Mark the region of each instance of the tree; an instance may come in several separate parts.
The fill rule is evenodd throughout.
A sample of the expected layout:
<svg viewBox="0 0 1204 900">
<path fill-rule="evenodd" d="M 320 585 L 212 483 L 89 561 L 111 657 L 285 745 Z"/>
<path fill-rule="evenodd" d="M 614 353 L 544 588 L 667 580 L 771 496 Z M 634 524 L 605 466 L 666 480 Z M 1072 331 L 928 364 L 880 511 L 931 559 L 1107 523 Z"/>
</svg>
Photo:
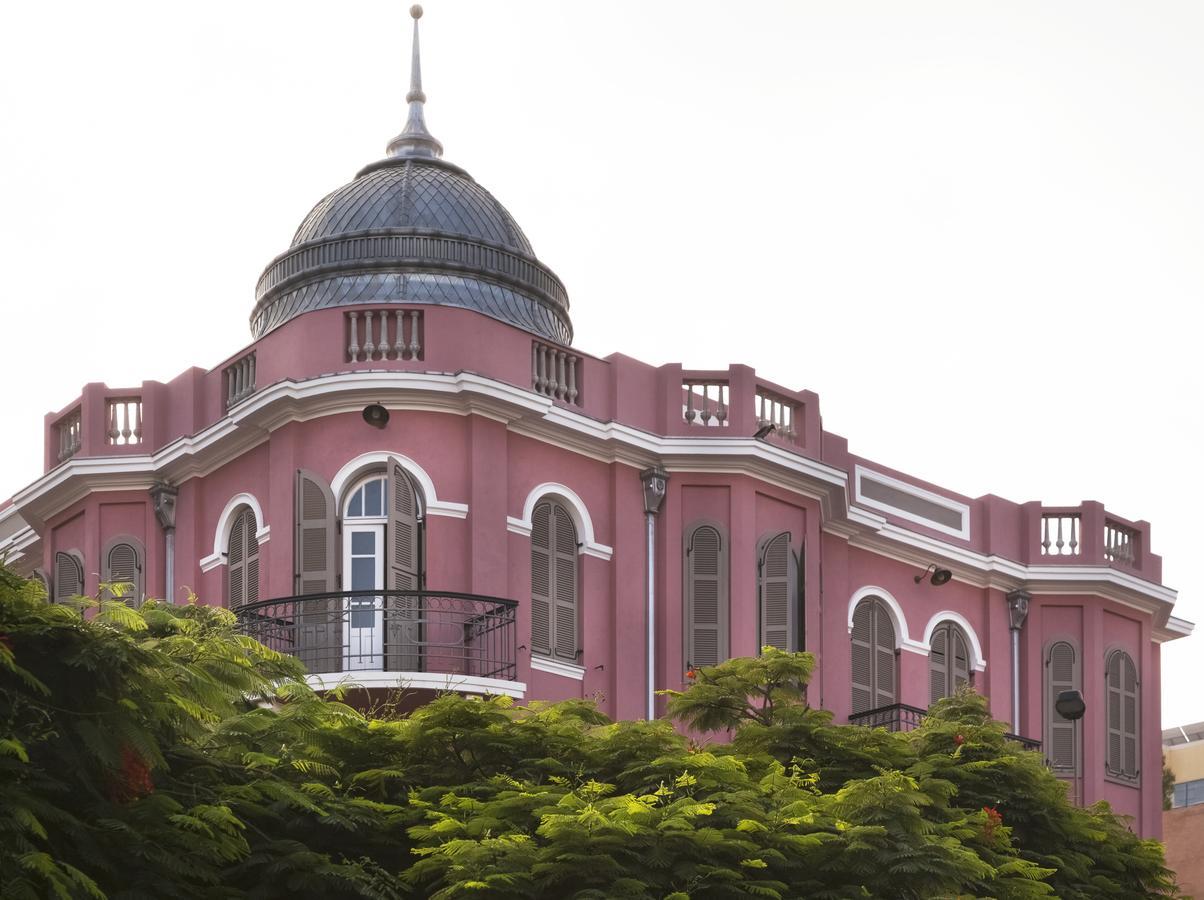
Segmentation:
<svg viewBox="0 0 1204 900">
<path fill-rule="evenodd" d="M 918 730 L 905 734 L 834 724 L 805 702 L 812 657 L 772 651 L 699 671 L 688 691 L 670 694 L 669 714 L 694 732 L 727 730 L 730 740 L 699 744 L 664 722 L 611 722 L 586 701 L 520 706 L 509 699 L 443 696 L 403 716 L 385 705 L 365 714 L 306 688 L 299 664 L 238 635 L 228 612 L 201 606 L 82 601 L 75 607 L 47 604 L 37 588 L 0 571 L 0 895 L 7 897 L 484 897 L 517 898 L 921 897 L 1172 896 L 1175 890 L 1156 843 L 1137 840 L 1107 809 L 1075 810 L 1037 756 L 1006 740 L 979 697 L 964 693 L 936 707 Z"/>
</svg>

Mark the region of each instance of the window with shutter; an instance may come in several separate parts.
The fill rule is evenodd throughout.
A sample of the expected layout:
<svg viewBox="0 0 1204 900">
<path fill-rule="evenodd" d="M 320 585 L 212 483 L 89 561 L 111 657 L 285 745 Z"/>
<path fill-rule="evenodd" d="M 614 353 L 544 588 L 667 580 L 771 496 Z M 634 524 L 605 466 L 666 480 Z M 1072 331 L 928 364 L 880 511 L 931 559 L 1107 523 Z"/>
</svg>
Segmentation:
<svg viewBox="0 0 1204 900">
<path fill-rule="evenodd" d="M 971 683 L 969 643 L 962 628 L 954 622 L 944 620 L 934 628 L 930 642 L 929 668 L 930 684 L 930 704 L 954 694 L 958 688 Z"/>
<path fill-rule="evenodd" d="M 537 504 L 533 513 L 531 542 L 532 554 L 532 652 L 537 655 L 552 657 L 574 664 L 579 663 L 580 653 L 578 588 L 578 544 L 576 527 L 565 507 L 553 501 L 545 501 Z"/>
<path fill-rule="evenodd" d="M 1106 773 L 1112 777 L 1135 782 L 1140 774 L 1138 728 L 1138 681 L 1136 668 L 1131 657 L 1124 651 L 1116 650 L 1109 655 L 1106 666 L 1107 708 L 1107 748 Z"/>
<path fill-rule="evenodd" d="M 894 704 L 896 700 L 896 650 L 895 629 L 885 604 L 878 598 L 871 597 L 860 601 L 854 611 L 851 638 L 851 661 L 852 713 L 856 714 Z"/>
<path fill-rule="evenodd" d="M 766 538 L 761 542 L 758 552 L 758 588 L 760 631 L 760 647 L 771 646 L 781 650 L 797 651 L 797 569 L 796 558 L 790 548 L 791 533 L 784 532 Z"/>
<path fill-rule="evenodd" d="M 325 481 L 311 471 L 297 470 L 294 501 L 295 511 L 294 552 L 295 592 L 300 595 L 329 593 L 337 590 L 336 539 L 336 509 L 334 496 Z M 299 657 L 309 672 L 329 672 L 341 669 L 343 636 L 343 601 L 340 597 L 296 603 L 294 626 Z"/>
<path fill-rule="evenodd" d="M 134 538 L 122 536 L 112 540 L 102 555 L 102 581 L 109 584 L 120 584 L 124 586 L 120 593 L 121 598 L 136 605 L 140 605 L 144 598 L 144 552 L 141 543 Z M 117 596 L 116 592 L 107 592 L 108 596 Z"/>
<path fill-rule="evenodd" d="M 236 610 L 259 599 L 259 544 L 256 536 L 258 525 L 254 512 L 249 506 L 243 505 L 235 511 L 227 548 L 227 607 Z"/>
<path fill-rule="evenodd" d="M 684 594 L 685 660 L 688 669 L 716 665 L 728 659 L 729 613 L 728 547 L 720 527 L 707 523 L 687 530 L 684 551 Z"/>
<path fill-rule="evenodd" d="M 387 506 L 389 511 L 387 527 L 388 531 L 387 588 L 414 593 L 389 596 L 385 612 L 385 666 L 390 671 L 417 671 L 421 669 L 421 599 L 418 592 L 423 589 L 421 500 L 416 485 L 398 461 L 391 458 L 388 464 Z"/>
<path fill-rule="evenodd" d="M 60 601 L 82 595 L 84 590 L 84 577 L 82 557 L 77 551 L 64 552 L 60 551 L 55 553 L 55 566 L 54 601 Z"/>
<path fill-rule="evenodd" d="M 1065 691 L 1079 689 L 1080 681 L 1079 661 L 1076 649 L 1068 641 L 1059 641 L 1052 644 L 1047 651 L 1045 663 L 1045 699 L 1046 705 L 1044 745 L 1047 765 L 1058 775 L 1075 776 L 1079 775 L 1079 763 L 1078 740 L 1075 722 L 1062 717 L 1055 706 L 1058 695 Z"/>
</svg>

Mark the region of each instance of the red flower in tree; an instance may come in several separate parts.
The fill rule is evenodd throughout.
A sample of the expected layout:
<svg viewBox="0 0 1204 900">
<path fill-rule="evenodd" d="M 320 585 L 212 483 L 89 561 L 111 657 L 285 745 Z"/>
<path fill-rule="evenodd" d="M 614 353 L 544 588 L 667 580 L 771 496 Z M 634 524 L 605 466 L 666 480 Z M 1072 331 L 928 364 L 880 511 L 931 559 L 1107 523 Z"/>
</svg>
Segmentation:
<svg viewBox="0 0 1204 900">
<path fill-rule="evenodd" d="M 996 808 L 985 806 L 982 808 L 987 820 L 983 829 L 985 837 L 989 840 L 994 838 L 996 830 L 1003 822 L 1003 817 Z"/>
<path fill-rule="evenodd" d="M 121 750 L 121 766 L 109 786 L 110 799 L 117 803 L 127 803 L 150 794 L 154 789 L 154 784 L 150 774 L 150 767 L 142 757 L 129 745 L 124 745 Z"/>
<path fill-rule="evenodd" d="M 689 680 L 693 680 L 697 677 L 697 673 L 695 669 L 691 667 L 685 673 L 685 677 Z"/>
<path fill-rule="evenodd" d="M 964 744 L 965 740 L 964 736 L 960 734 L 956 734 L 953 739 L 956 746 L 961 746 Z"/>
</svg>

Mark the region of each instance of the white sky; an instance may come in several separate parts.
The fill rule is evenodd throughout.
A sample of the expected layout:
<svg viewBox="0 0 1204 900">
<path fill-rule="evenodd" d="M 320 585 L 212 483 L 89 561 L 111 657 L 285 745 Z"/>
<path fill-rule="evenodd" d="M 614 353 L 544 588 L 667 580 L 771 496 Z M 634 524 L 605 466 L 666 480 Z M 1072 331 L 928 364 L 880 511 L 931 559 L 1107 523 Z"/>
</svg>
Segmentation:
<svg viewBox="0 0 1204 900">
<path fill-rule="evenodd" d="M 958 491 L 1059 504 L 1097 498 L 1122 517 L 1150 519 L 1168 583 L 1182 592 L 1177 615 L 1204 621 L 1204 573 L 1196 563 L 1194 509 L 1203 506 L 1198 449 L 1204 429 L 1198 307 L 1204 282 L 1204 5 L 1185 2 L 629 2 L 585 3 L 429 0 L 422 26 L 428 122 L 452 161 L 465 167 L 505 204 L 568 287 L 579 348 L 710 368 L 743 361 L 782 385 L 819 391 L 826 428 L 849 437 L 851 450 Z M 255 279 L 315 202 L 377 157 L 402 124 L 409 48 L 407 3 L 381 0 L 10 3 L 0 35 L 0 250 L 6 438 L 0 449 L 0 498 L 40 474 L 42 415 L 71 401 L 88 380 L 124 386 L 214 364 L 246 343 Z M 1204 721 L 1200 636 L 1165 647 L 1163 723 Z"/>
</svg>

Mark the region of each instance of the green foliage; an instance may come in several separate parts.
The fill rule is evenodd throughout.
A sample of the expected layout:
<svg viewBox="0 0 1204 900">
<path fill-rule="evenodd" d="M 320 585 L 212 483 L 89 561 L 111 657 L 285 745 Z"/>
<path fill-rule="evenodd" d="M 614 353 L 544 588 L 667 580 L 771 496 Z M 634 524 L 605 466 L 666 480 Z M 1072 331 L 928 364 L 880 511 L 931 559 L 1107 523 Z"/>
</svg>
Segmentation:
<svg viewBox="0 0 1204 900">
<path fill-rule="evenodd" d="M 79 609 L 48 605 L 36 588 L 0 571 L 0 897 L 236 897 L 629 898 L 1082 897 L 1174 895 L 1157 843 L 1137 840 L 1107 809 L 1076 810 L 1037 756 L 1006 740 L 971 693 L 940 703 L 919 730 L 906 734 L 838 725 L 805 702 L 812 657 L 771 651 L 697 672 L 693 687 L 670 697 L 669 712 L 695 732 L 725 732 L 723 740 L 700 746 L 664 721 L 613 723 L 584 701 L 519 706 L 506 698 L 468 699 L 447 695 L 402 716 L 386 704 L 369 716 L 306 689 L 298 664 L 236 634 L 230 614 L 206 607 L 81 602 Z"/>
</svg>

